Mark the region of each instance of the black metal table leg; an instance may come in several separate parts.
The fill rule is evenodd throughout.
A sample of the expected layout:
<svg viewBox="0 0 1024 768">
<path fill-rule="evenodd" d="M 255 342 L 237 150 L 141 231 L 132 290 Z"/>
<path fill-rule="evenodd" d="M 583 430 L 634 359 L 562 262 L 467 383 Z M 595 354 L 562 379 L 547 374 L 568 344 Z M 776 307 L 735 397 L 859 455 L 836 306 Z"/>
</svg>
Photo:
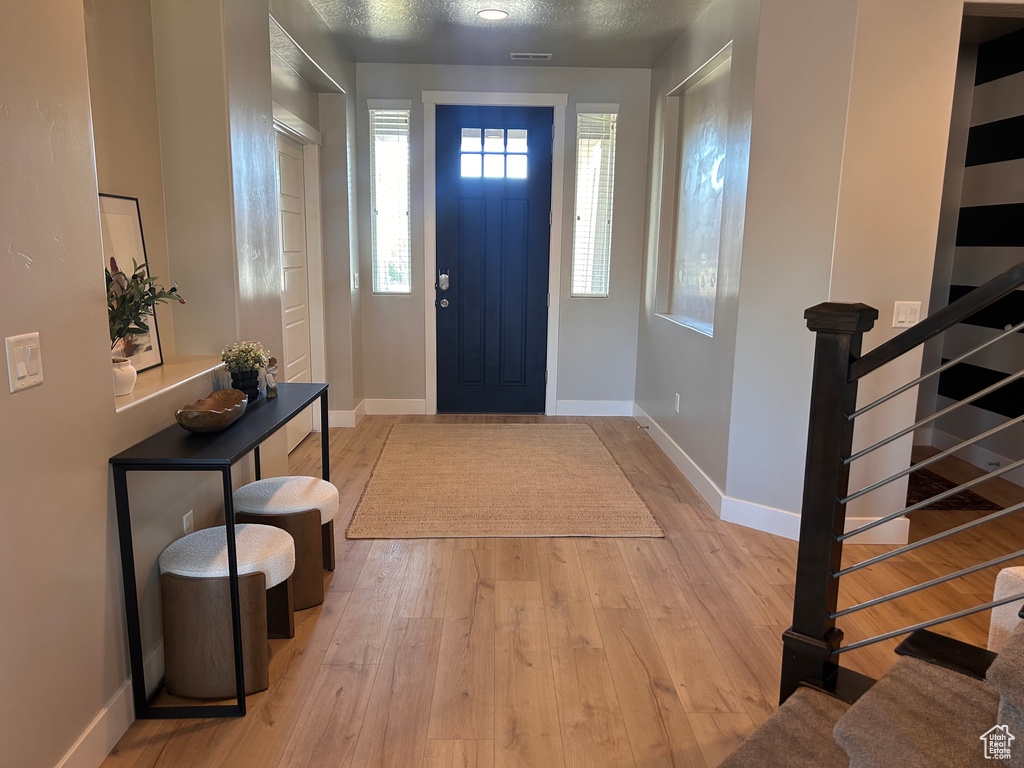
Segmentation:
<svg viewBox="0 0 1024 768">
<path fill-rule="evenodd" d="M 225 511 L 225 522 L 229 576 L 229 584 L 233 638 L 237 697 L 239 714 L 244 716 L 246 712 L 243 654 L 239 588 L 234 514 L 231 475 L 231 469 L 230 465 L 222 470 Z"/>
<path fill-rule="evenodd" d="M 136 718 L 143 718 L 147 703 L 147 696 L 144 673 L 144 663 L 141 634 L 141 625 L 135 569 L 135 564 L 127 482 L 127 469 L 116 465 L 113 470 L 114 491 L 121 559 L 122 577 L 126 611 L 129 654 L 135 713 Z"/>
<path fill-rule="evenodd" d="M 254 457 L 255 479 L 258 480 L 262 479 L 261 476 L 261 470 L 260 449 L 257 445 L 254 450 Z"/>
<path fill-rule="evenodd" d="M 320 436 L 322 459 L 322 476 L 325 481 L 330 481 L 330 461 L 329 450 L 330 446 L 329 429 L 328 391 L 325 389 L 320 397 L 321 425 L 321 431 Z"/>
</svg>

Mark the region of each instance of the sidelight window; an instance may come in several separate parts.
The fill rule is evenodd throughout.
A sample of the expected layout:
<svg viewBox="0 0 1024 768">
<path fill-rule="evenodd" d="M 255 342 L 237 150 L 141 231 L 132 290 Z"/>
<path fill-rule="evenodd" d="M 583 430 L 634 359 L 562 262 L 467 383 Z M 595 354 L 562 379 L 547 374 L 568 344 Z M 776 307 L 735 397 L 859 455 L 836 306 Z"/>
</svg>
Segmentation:
<svg viewBox="0 0 1024 768">
<path fill-rule="evenodd" d="M 411 294 L 411 177 L 409 128 L 410 108 L 395 108 L 393 103 L 369 101 L 371 134 L 370 157 L 372 260 L 373 292 L 385 294 Z"/>
<path fill-rule="evenodd" d="M 578 105 L 577 138 L 575 220 L 572 261 L 571 295 L 581 297 L 607 297 L 609 293 L 617 119 L 617 105 Z"/>
</svg>

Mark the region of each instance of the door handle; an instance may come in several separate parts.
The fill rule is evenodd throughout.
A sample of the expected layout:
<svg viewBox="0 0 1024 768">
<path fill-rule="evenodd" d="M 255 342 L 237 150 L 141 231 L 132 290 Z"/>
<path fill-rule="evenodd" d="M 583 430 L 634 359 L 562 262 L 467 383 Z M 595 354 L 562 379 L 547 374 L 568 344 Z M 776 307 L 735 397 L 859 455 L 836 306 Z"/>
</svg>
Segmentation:
<svg viewBox="0 0 1024 768">
<path fill-rule="evenodd" d="M 450 287 L 450 278 L 448 269 L 447 268 L 439 270 L 436 288 L 441 291 L 447 291 Z"/>
</svg>

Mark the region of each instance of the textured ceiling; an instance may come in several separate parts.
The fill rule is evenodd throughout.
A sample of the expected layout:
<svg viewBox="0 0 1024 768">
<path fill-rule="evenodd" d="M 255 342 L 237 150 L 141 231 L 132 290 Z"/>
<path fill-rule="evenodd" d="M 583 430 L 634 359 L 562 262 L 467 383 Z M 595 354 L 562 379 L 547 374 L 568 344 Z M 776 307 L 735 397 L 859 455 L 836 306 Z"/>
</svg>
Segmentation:
<svg viewBox="0 0 1024 768">
<path fill-rule="evenodd" d="M 553 53 L 552 62 L 539 64 L 515 64 L 521 66 L 651 67 L 712 0 L 310 0 L 337 36 L 340 43 L 360 62 L 509 65 L 511 52 Z M 508 10 L 510 18 L 501 22 L 487 22 L 478 18 L 477 11 L 487 8 Z"/>
</svg>

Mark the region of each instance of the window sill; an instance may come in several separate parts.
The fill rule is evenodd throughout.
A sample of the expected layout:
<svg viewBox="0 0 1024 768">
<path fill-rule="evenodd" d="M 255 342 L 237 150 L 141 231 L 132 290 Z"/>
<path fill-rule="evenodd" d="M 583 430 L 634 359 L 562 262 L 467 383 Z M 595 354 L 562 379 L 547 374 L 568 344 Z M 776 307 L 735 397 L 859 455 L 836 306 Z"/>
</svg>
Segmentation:
<svg viewBox="0 0 1024 768">
<path fill-rule="evenodd" d="M 682 316 L 663 313 L 656 313 L 656 317 L 661 318 L 679 326 L 687 328 L 707 337 L 713 338 L 713 328 Z"/>
<path fill-rule="evenodd" d="M 190 381 L 210 373 L 222 365 L 219 355 L 170 355 L 161 366 L 140 373 L 132 393 L 115 398 L 115 411 L 120 412 L 160 395 Z"/>
</svg>

